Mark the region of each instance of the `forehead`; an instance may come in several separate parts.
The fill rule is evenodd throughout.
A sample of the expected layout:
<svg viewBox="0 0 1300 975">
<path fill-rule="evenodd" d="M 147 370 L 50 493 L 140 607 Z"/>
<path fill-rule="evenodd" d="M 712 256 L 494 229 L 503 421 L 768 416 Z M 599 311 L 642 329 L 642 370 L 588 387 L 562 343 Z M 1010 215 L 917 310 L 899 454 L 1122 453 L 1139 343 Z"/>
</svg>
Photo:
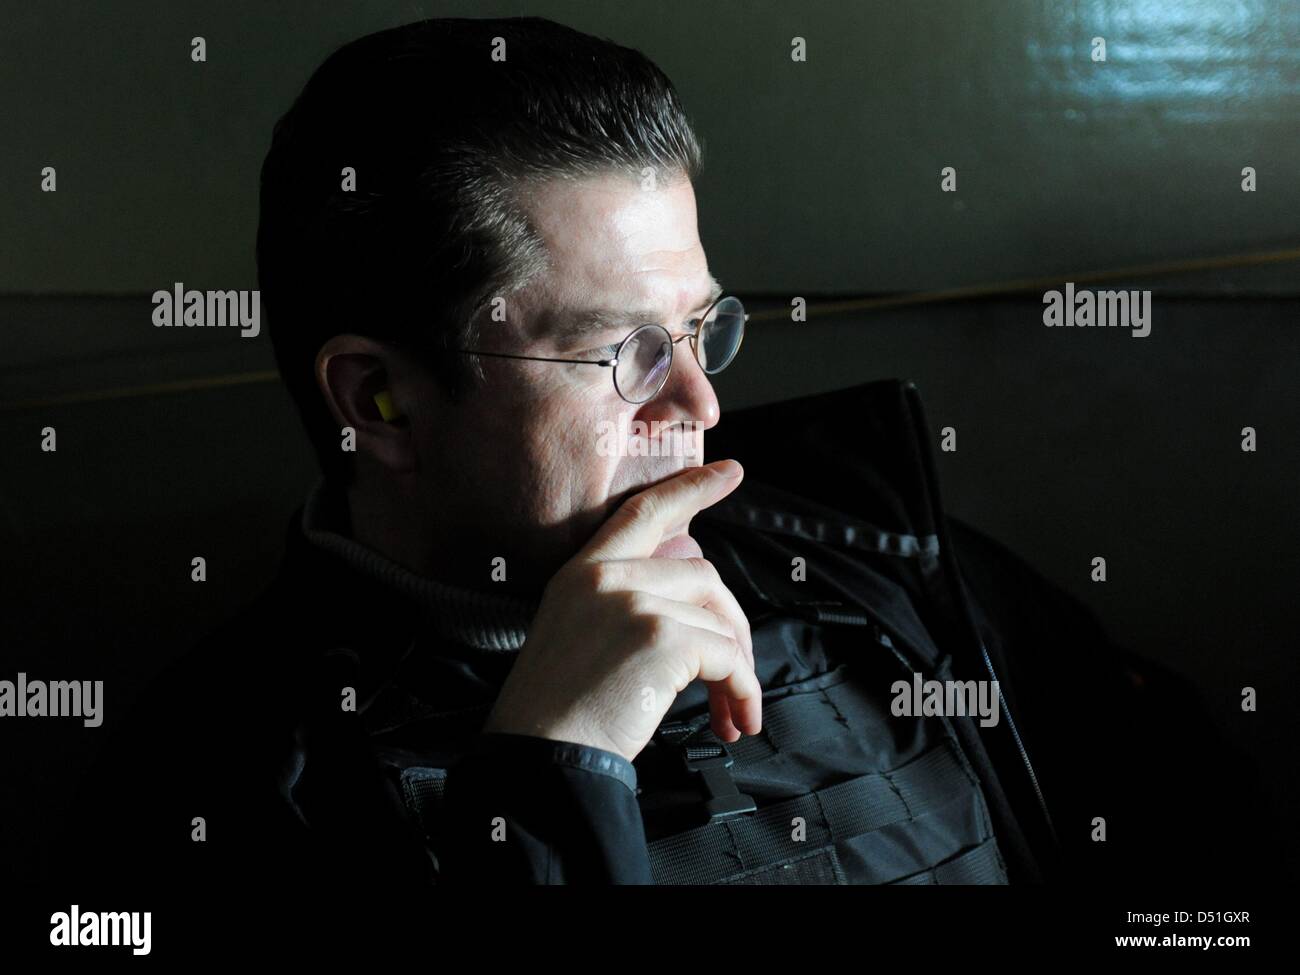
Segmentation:
<svg viewBox="0 0 1300 975">
<path fill-rule="evenodd" d="M 547 249 L 551 267 L 520 295 L 529 329 L 543 331 L 552 312 L 597 309 L 653 309 L 665 315 L 694 312 L 701 297 L 707 297 L 713 283 L 698 232 L 694 191 L 688 179 L 646 190 L 638 179 L 612 175 L 580 180 L 554 180 L 533 189 L 525 201 L 528 212 Z"/>
</svg>

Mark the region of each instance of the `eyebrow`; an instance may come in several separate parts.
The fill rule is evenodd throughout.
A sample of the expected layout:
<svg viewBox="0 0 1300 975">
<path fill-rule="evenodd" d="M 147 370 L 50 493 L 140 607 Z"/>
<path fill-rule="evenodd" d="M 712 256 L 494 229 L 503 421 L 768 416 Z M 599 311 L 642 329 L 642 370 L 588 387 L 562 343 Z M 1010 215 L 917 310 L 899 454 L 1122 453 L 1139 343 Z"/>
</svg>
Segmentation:
<svg viewBox="0 0 1300 975">
<path fill-rule="evenodd" d="M 559 341 L 569 341 L 581 336 L 623 329 L 630 330 L 646 323 L 664 324 L 662 309 L 650 309 L 632 310 L 591 308 L 574 310 L 560 309 L 549 315 L 548 335 Z M 723 295 L 724 290 L 714 276 L 710 273 L 708 290 L 693 310 L 699 312 L 704 311 Z"/>
</svg>

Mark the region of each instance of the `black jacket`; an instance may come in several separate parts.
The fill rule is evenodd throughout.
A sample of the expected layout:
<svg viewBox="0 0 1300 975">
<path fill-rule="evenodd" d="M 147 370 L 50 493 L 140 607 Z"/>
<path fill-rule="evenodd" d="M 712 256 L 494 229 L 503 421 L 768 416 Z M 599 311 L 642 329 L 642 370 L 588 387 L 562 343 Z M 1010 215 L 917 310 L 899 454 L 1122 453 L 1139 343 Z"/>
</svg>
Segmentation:
<svg viewBox="0 0 1300 975">
<path fill-rule="evenodd" d="M 396 595 L 310 547 L 295 519 L 281 576 L 258 602 L 160 677 L 80 794 L 78 811 L 93 809 L 101 878 L 150 879 L 181 887 L 251 881 L 264 893 L 370 880 L 386 886 L 470 883 L 651 882 L 634 767 L 617 755 L 567 743 L 479 732 L 513 655 L 432 644 L 416 612 Z M 985 729 L 972 717 L 950 721 L 980 788 L 1010 882 L 1247 877 L 1258 867 L 1258 784 L 1250 764 L 1219 737 L 1185 680 L 1112 644 L 1090 613 L 1000 545 L 942 512 L 926 426 L 914 386 L 887 381 L 728 414 L 707 441 L 711 457 L 737 457 L 746 467 L 746 481 L 730 498 L 697 516 L 692 531 L 754 622 L 772 614 L 829 625 L 871 625 L 891 644 L 943 677 L 1000 681 L 1004 720 Z M 451 841 L 432 845 L 411 800 L 424 792 L 437 792 Z M 481 825 L 498 817 L 514 842 L 491 843 Z M 359 714 L 340 711 L 339 688 L 356 688 Z M 697 715 L 705 710 L 699 688 L 675 712 Z M 392 683 L 399 671 L 426 690 L 416 697 Z M 1094 817 L 1105 818 L 1107 840 L 1094 842 Z M 806 562 L 806 581 L 790 578 L 794 558 Z M 417 777 L 390 774 L 407 764 L 423 770 Z M 193 842 L 197 816 L 203 820 L 204 842 Z"/>
</svg>

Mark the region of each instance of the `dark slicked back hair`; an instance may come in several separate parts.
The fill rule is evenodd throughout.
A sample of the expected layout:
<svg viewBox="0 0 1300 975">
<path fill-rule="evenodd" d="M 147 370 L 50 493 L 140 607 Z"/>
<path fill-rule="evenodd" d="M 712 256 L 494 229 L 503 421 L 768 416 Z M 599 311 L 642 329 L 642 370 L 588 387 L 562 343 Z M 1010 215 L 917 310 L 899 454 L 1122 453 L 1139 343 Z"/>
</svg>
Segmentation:
<svg viewBox="0 0 1300 975">
<path fill-rule="evenodd" d="M 482 379 L 478 359 L 447 350 L 472 347 L 496 297 L 507 297 L 548 267 L 546 251 L 521 202 L 521 191 L 542 180 L 624 173 L 638 177 L 650 166 L 659 185 L 698 176 L 701 148 L 670 80 L 639 52 L 546 20 L 531 18 L 426 20 L 369 35 L 340 47 L 317 69 L 287 113 L 277 123 L 261 175 L 257 260 L 262 302 L 281 375 L 296 402 L 327 478 L 346 481 L 350 474 L 339 430 L 316 383 L 314 361 L 321 346 L 335 334 L 356 333 L 426 351 L 445 396 L 458 401 Z M 355 170 L 355 189 L 344 189 L 345 167 Z"/>
</svg>

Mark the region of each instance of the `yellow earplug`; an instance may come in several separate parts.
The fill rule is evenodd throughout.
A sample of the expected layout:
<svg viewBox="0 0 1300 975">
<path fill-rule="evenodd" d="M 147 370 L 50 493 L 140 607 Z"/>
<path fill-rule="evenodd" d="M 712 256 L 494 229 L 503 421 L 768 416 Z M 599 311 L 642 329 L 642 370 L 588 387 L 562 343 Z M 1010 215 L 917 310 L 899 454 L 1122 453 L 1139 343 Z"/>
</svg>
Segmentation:
<svg viewBox="0 0 1300 975">
<path fill-rule="evenodd" d="M 391 422 L 400 417 L 393 405 L 389 390 L 382 390 L 374 395 L 373 399 L 380 413 L 382 419 L 386 422 Z"/>
</svg>

